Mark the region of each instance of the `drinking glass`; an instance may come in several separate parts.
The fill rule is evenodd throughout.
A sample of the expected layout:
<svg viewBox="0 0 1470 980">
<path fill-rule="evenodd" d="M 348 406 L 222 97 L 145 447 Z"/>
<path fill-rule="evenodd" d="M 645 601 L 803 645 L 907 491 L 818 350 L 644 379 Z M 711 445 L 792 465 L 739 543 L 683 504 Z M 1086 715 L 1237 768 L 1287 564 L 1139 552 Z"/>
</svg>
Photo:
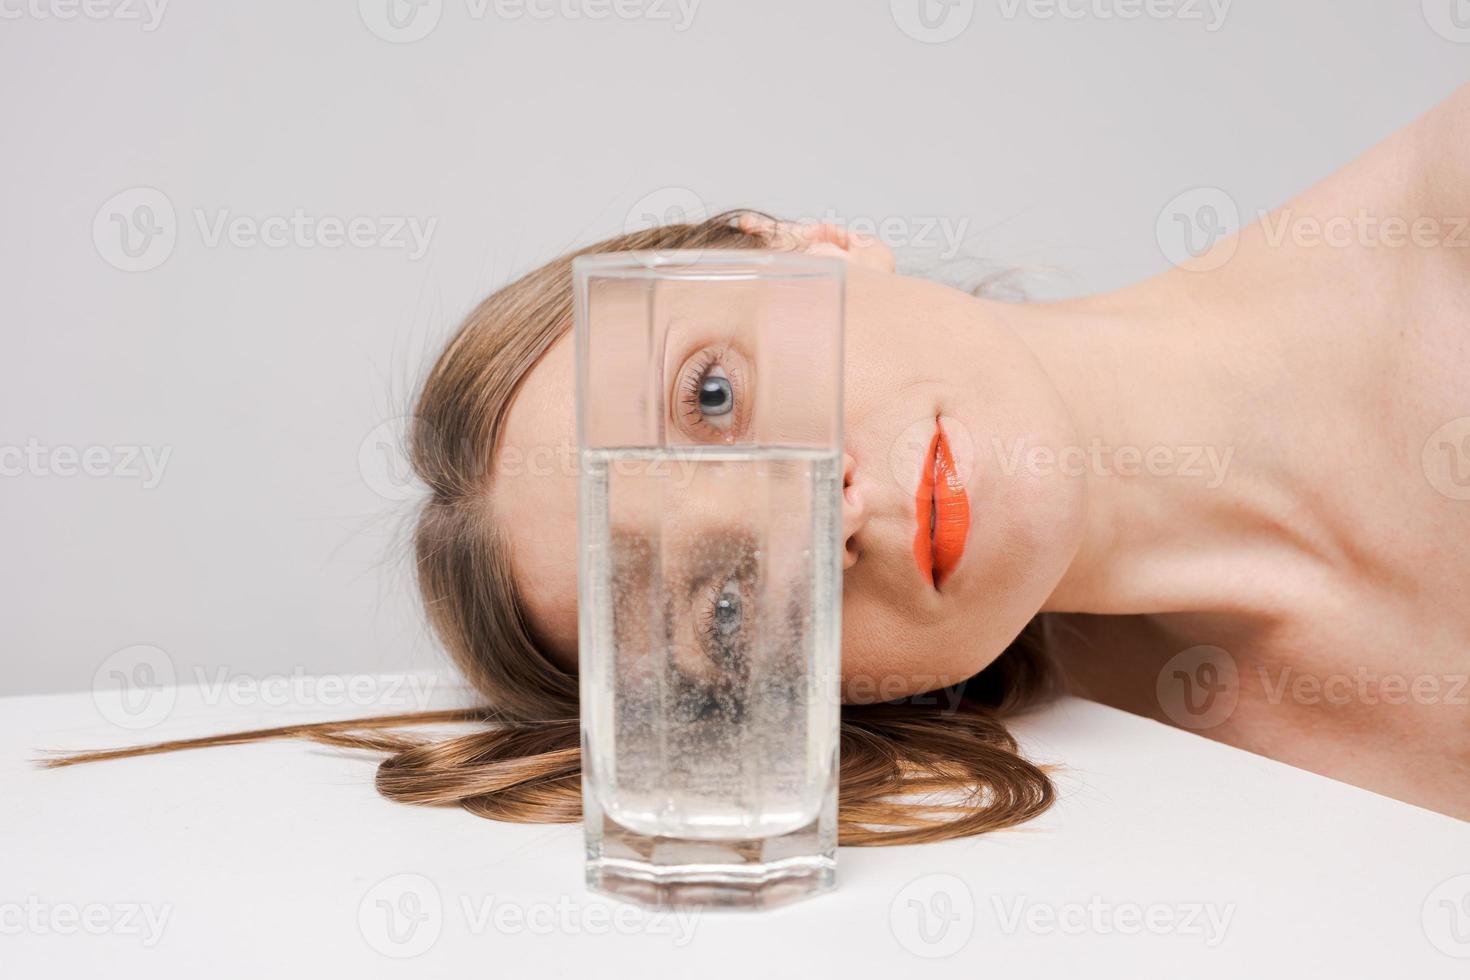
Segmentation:
<svg viewBox="0 0 1470 980">
<path fill-rule="evenodd" d="M 577 421 L 579 461 L 579 660 L 587 881 L 591 888 L 653 908 L 766 907 L 833 888 L 836 844 L 841 572 L 843 266 L 839 259 L 763 251 L 705 250 L 598 254 L 574 260 Z"/>
</svg>

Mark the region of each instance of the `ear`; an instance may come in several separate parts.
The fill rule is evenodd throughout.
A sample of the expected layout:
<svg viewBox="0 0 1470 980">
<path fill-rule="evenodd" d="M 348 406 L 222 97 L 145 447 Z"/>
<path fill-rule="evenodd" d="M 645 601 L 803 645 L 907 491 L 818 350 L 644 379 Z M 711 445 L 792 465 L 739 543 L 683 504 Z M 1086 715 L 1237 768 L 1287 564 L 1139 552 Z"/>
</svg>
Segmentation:
<svg viewBox="0 0 1470 980">
<path fill-rule="evenodd" d="M 740 215 L 737 225 L 745 233 L 762 235 L 772 248 L 838 256 L 854 264 L 879 271 L 893 273 L 896 267 L 895 257 L 889 247 L 871 236 L 850 231 L 832 223 L 809 224 L 780 221 L 752 213 Z"/>
</svg>

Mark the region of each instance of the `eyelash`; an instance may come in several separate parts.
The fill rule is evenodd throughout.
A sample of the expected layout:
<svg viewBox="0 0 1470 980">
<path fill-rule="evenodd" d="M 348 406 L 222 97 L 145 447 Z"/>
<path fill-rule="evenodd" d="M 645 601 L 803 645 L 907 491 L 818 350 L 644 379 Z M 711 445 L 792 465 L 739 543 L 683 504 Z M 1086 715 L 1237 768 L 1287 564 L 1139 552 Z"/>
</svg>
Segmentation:
<svg viewBox="0 0 1470 980">
<path fill-rule="evenodd" d="M 725 366 L 726 375 L 729 380 L 735 404 L 732 414 L 732 423 L 728 426 L 718 426 L 711 424 L 700 410 L 699 403 L 700 387 L 709 369 L 719 363 L 725 353 L 724 349 L 709 348 L 699 353 L 681 378 L 679 384 L 679 406 L 688 426 L 699 427 L 724 439 L 732 439 L 734 432 L 738 430 L 741 417 L 743 399 L 739 397 L 740 384 L 738 372 Z"/>
</svg>

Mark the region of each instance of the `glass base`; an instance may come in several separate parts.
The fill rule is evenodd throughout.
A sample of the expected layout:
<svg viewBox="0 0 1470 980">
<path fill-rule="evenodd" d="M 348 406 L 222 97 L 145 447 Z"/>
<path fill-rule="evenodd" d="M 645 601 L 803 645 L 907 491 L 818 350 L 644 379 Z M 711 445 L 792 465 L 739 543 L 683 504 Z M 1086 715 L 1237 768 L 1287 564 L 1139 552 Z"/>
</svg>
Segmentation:
<svg viewBox="0 0 1470 980">
<path fill-rule="evenodd" d="M 835 822 L 824 814 L 807 826 L 782 836 L 735 840 L 704 840 L 642 835 L 602 816 L 599 827 L 587 826 L 587 884 L 593 890 L 655 910 L 692 909 L 760 909 L 771 908 L 827 891 L 835 887 Z"/>
</svg>

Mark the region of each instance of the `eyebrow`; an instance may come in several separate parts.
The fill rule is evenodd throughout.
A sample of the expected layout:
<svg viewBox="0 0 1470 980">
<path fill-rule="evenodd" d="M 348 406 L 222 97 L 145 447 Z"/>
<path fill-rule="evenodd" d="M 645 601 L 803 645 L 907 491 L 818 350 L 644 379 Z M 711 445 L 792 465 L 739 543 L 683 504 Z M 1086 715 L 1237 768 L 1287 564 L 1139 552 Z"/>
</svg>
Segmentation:
<svg viewBox="0 0 1470 980">
<path fill-rule="evenodd" d="M 659 556 L 658 544 L 666 535 L 637 528 L 613 528 L 610 532 L 613 576 L 624 578 L 621 600 L 611 612 L 615 622 L 621 617 L 637 617 L 640 611 L 648 611 L 647 622 L 654 625 L 654 632 L 670 641 L 675 651 L 683 650 L 704 660 L 712 660 L 696 629 L 681 629 L 680 614 L 689 619 L 697 615 L 692 606 L 697 595 L 718 579 L 752 575 L 759 568 L 755 555 L 760 540 L 750 527 L 727 523 L 709 525 L 693 533 L 673 536 L 671 572 L 664 574 L 653 568 L 645 574 L 629 574 L 631 565 L 643 567 Z M 673 669 L 689 684 L 700 685 L 707 683 L 687 670 L 677 655 L 672 658 Z M 652 596 L 649 585 L 657 581 L 660 595 Z"/>
<path fill-rule="evenodd" d="M 666 535 L 638 529 L 614 527 L 608 535 L 615 575 L 635 561 L 651 562 L 660 555 L 659 545 L 669 537 L 675 538 L 672 548 L 662 551 L 666 558 L 672 556 L 673 573 L 659 575 L 666 587 L 664 591 L 674 597 L 681 592 L 691 599 L 699 587 L 708 583 L 717 575 L 747 572 L 755 567 L 755 554 L 759 549 L 759 536 L 746 525 L 726 523 L 701 529 L 691 534 Z M 640 575 L 637 585 L 640 591 L 647 578 Z"/>
<path fill-rule="evenodd" d="M 629 575 L 612 616 L 627 621 L 634 632 L 647 628 L 658 637 L 658 643 L 669 641 L 673 655 L 667 660 L 668 680 L 680 693 L 674 694 L 675 703 L 686 703 L 693 693 L 707 698 L 707 709 L 726 703 L 739 703 L 746 695 L 745 685 L 749 679 L 738 672 L 733 676 L 711 657 L 698 632 L 682 629 L 675 617 L 695 615 L 692 604 L 699 590 L 717 578 L 753 576 L 761 570 L 756 554 L 763 540 L 751 525 L 727 522 L 712 523 L 692 533 L 681 534 L 658 527 L 613 526 L 607 533 L 614 575 L 642 569 L 660 557 L 660 542 L 671 542 L 664 552 L 675 570 L 664 576 L 657 568 L 647 568 L 645 573 Z M 782 625 L 775 633 L 793 636 L 806 633 L 795 624 L 810 612 L 798 594 L 771 595 L 772 603 L 766 614 Z M 658 584 L 661 602 L 653 609 L 649 584 Z M 705 665 L 701 670 L 692 669 L 695 661 Z"/>
</svg>

